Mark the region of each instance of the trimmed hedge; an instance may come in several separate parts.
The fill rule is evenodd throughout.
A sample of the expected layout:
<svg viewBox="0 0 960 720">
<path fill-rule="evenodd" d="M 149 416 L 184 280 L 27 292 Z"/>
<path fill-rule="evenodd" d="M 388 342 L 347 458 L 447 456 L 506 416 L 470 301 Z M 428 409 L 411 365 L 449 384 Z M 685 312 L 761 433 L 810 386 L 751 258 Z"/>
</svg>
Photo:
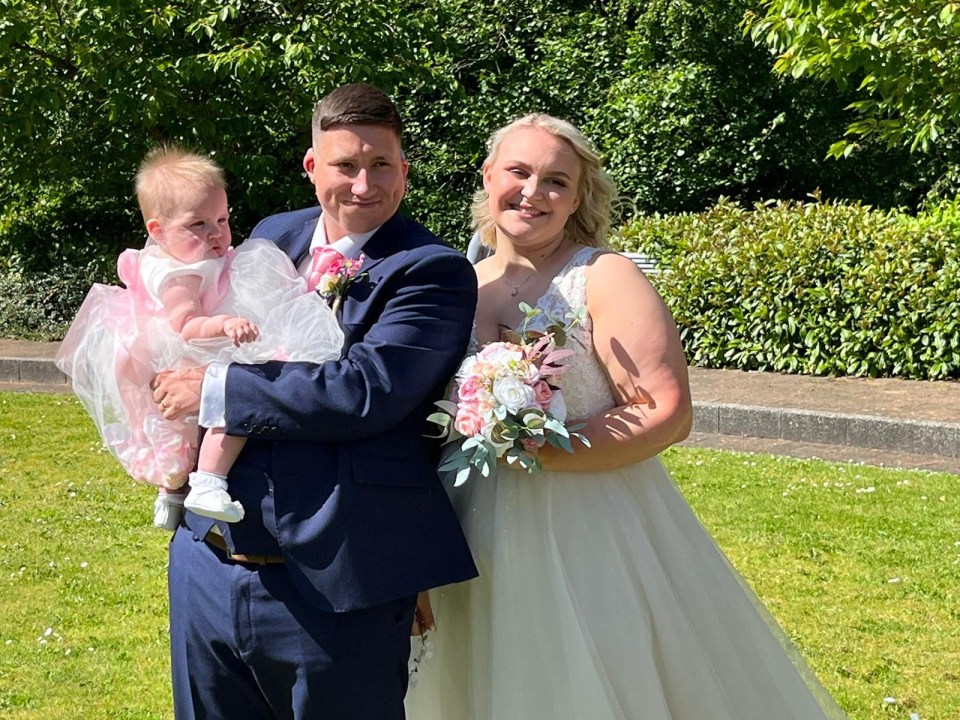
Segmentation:
<svg viewBox="0 0 960 720">
<path fill-rule="evenodd" d="M 661 271 L 652 278 L 676 317 L 689 362 L 696 366 L 825 375 L 896 376 L 918 379 L 960 379 L 960 210 L 956 204 L 942 206 L 915 217 L 900 212 L 878 210 L 859 204 L 785 202 L 760 204 L 749 210 L 723 199 L 705 213 L 639 217 L 622 229 L 615 242 L 619 249 L 641 252 L 655 259 Z M 16 267 L 0 267 L 0 336 L 48 340 L 61 339 L 92 282 L 116 282 L 114 270 L 96 262 L 79 263 L 51 272 L 32 272 Z"/>
<path fill-rule="evenodd" d="M 624 227 L 616 243 L 621 249 L 642 252 L 656 259 L 661 270 L 653 279 L 676 318 L 689 362 L 696 366 L 825 375 L 894 376 L 918 379 L 960 379 L 960 212 L 953 204 L 916 217 L 893 211 L 876 210 L 860 204 L 786 202 L 759 204 L 749 211 L 723 198 L 706 213 L 642 217 Z"/>
<path fill-rule="evenodd" d="M 66 266 L 57 272 L 24 272 L 9 268 L 4 272 L 0 267 L 0 336 L 35 340 L 50 341 L 62 339 L 93 282 L 119 283 L 113 271 L 112 277 L 95 262 L 82 266 Z"/>
</svg>

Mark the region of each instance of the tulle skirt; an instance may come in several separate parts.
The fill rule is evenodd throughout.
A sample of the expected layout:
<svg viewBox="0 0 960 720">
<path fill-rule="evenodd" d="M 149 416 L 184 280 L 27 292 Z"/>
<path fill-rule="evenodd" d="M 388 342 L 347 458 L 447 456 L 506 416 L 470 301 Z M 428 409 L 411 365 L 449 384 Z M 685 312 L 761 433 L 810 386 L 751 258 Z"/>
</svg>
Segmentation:
<svg viewBox="0 0 960 720">
<path fill-rule="evenodd" d="M 271 242 L 251 239 L 238 247 L 229 268 L 229 290 L 218 307 L 209 313 L 245 316 L 259 325 L 261 336 L 254 342 L 235 347 L 226 337 L 184 342 L 164 317 L 144 310 L 131 291 L 121 287 L 96 284 L 91 288 L 59 349 L 56 361 L 59 368 L 70 378 L 73 390 L 92 418 L 106 446 L 135 480 L 171 489 L 182 486 L 195 463 L 199 440 L 196 418 L 177 421 L 165 421 L 152 398 L 149 382 L 160 370 L 205 365 L 213 361 L 257 364 L 271 359 L 321 362 L 340 357 L 344 335 L 331 309 L 317 293 L 308 291 L 289 258 Z"/>
<path fill-rule="evenodd" d="M 431 591 L 438 628 L 429 638 L 434 656 L 418 671 L 417 684 L 407 695 L 409 720 L 815 720 L 844 717 L 693 514 L 657 458 L 634 466 L 604 473 L 527 473 L 500 468 L 497 479 L 472 478 L 459 488 L 448 487 L 480 569 L 480 579 Z"/>
</svg>

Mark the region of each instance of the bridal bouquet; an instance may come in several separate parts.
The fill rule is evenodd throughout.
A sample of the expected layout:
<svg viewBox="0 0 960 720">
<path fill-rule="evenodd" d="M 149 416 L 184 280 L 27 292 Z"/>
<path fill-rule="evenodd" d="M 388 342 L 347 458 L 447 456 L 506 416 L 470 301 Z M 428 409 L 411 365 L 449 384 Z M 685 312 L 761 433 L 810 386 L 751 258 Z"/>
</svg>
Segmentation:
<svg viewBox="0 0 960 720">
<path fill-rule="evenodd" d="M 586 438 L 576 432 L 583 426 L 565 426 L 566 410 L 560 389 L 552 382 L 566 370 L 560 361 L 574 354 L 572 350 L 562 348 L 570 328 L 581 321 L 585 308 L 571 315 L 567 325 L 555 322 L 542 333 L 525 331 L 529 321 L 541 312 L 521 303 L 520 308 L 526 315 L 523 332 L 510 334 L 505 341 L 489 343 L 463 361 L 455 377 L 455 385 L 450 399 L 435 403 L 442 412 L 433 413 L 427 419 L 440 427 L 439 437 L 449 443 L 463 439 L 459 447 L 440 467 L 440 471 L 457 470 L 456 487 L 464 482 L 473 467 L 486 477 L 499 458 L 532 472 L 541 466 L 536 454 L 537 449 L 548 443 L 572 453 L 571 436 L 588 445 Z"/>
</svg>

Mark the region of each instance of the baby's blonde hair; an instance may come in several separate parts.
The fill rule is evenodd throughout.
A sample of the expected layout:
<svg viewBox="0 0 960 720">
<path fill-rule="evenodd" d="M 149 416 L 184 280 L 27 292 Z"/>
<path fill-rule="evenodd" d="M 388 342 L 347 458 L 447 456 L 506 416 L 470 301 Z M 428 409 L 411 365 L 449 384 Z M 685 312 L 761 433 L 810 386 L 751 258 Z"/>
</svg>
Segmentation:
<svg viewBox="0 0 960 720">
<path fill-rule="evenodd" d="M 610 227 L 613 201 L 616 194 L 616 187 L 612 179 L 603 171 L 601 160 L 589 141 L 577 128 L 567 121 L 545 114 L 530 114 L 513 121 L 493 134 L 488 143 L 488 155 L 484 163 L 484 168 L 493 162 L 504 139 L 515 130 L 532 127 L 541 129 L 565 141 L 577 155 L 581 169 L 578 191 L 580 203 L 577 209 L 568 219 L 564 230 L 568 238 L 579 244 L 592 247 L 605 247 Z M 496 241 L 495 225 L 489 206 L 488 193 L 482 188 L 475 193 L 472 209 L 473 223 L 483 245 L 495 249 Z"/>
<path fill-rule="evenodd" d="M 223 171 L 213 160 L 175 145 L 164 145 L 151 150 L 142 161 L 135 178 L 135 191 L 140 209 L 145 221 L 152 218 L 169 219 L 185 204 L 196 201 L 199 196 L 217 188 L 225 190 L 226 185 Z"/>
</svg>

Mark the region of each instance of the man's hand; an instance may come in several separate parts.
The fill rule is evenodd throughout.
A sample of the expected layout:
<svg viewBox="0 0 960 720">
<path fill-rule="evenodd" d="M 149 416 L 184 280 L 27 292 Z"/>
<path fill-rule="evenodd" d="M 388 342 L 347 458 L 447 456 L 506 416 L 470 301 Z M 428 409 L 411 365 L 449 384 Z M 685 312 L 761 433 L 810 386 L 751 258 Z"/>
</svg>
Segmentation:
<svg viewBox="0 0 960 720">
<path fill-rule="evenodd" d="M 198 414 L 200 406 L 200 394 L 206 366 L 199 366 L 178 370 L 164 370 L 157 374 L 151 383 L 154 399 L 158 404 L 164 418 L 168 420 L 174 420 Z"/>
<path fill-rule="evenodd" d="M 411 632 L 411 636 L 419 636 L 428 631 L 432 631 L 436 629 L 433 613 L 428 592 L 424 591 L 418 593 L 416 606 L 414 616 L 413 626 Z"/>
</svg>

